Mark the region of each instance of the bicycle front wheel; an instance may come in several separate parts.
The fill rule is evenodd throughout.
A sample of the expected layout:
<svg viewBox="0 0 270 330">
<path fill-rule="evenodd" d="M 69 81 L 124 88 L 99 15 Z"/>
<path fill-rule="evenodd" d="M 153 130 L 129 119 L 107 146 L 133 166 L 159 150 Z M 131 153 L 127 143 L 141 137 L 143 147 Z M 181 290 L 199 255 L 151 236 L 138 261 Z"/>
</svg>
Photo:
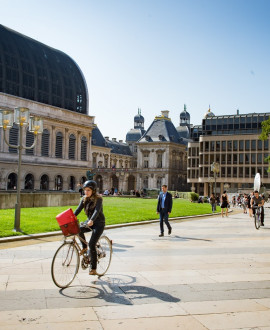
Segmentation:
<svg viewBox="0 0 270 330">
<path fill-rule="evenodd" d="M 260 219 L 260 214 L 256 214 L 258 213 L 256 211 L 254 215 L 255 228 L 258 230 L 260 227 L 261 222 Z"/>
<path fill-rule="evenodd" d="M 79 254 L 77 249 L 72 242 L 65 242 L 59 247 L 54 256 L 52 262 L 51 269 L 51 273 L 53 281 L 55 285 L 61 288 L 66 288 L 71 284 L 75 277 L 78 272 L 79 266 Z"/>
<path fill-rule="evenodd" d="M 97 275 L 101 276 L 105 274 L 107 271 L 110 265 L 112 256 L 112 246 L 111 242 L 107 236 L 101 236 L 96 245 L 97 255 L 97 270 L 96 268 Z"/>
</svg>

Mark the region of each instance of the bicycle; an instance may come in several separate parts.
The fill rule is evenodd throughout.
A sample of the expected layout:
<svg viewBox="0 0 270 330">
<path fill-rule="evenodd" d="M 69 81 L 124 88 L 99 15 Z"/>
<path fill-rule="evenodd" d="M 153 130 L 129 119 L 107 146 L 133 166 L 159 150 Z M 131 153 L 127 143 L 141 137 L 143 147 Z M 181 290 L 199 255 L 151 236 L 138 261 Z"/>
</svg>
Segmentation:
<svg viewBox="0 0 270 330">
<path fill-rule="evenodd" d="M 53 281 L 55 285 L 61 288 L 65 288 L 69 286 L 73 281 L 78 273 L 80 264 L 83 270 L 88 269 L 90 262 L 90 257 L 88 252 L 86 250 L 83 254 L 83 250 L 77 240 L 78 239 L 88 245 L 86 241 L 79 236 L 79 229 L 77 233 L 65 236 L 63 244 L 56 251 L 52 261 L 51 269 L 51 273 Z M 96 245 L 97 257 L 97 267 L 96 271 L 98 276 L 103 276 L 107 271 L 110 265 L 112 256 L 112 242 L 107 236 L 103 235 L 99 239 Z M 80 261 L 80 256 L 82 257 L 81 262 Z"/>
<path fill-rule="evenodd" d="M 255 210 L 254 214 L 254 218 L 255 228 L 258 230 L 260 228 L 261 224 L 261 206 L 253 206 L 254 211 Z"/>
</svg>

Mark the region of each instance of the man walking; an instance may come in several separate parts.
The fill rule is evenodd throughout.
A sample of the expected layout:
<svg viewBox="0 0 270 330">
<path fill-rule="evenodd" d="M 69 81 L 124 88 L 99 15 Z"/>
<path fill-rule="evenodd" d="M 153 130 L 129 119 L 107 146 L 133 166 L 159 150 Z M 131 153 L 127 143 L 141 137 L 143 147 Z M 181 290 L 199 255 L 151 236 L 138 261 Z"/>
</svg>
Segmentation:
<svg viewBox="0 0 270 330">
<path fill-rule="evenodd" d="M 164 221 L 168 229 L 168 235 L 170 235 L 172 231 L 172 228 L 168 220 L 169 214 L 171 213 L 172 207 L 172 196 L 167 190 L 167 185 L 162 185 L 162 191 L 159 196 L 158 198 L 157 211 L 157 215 L 159 212 L 160 216 L 160 233 L 159 237 L 165 236 L 164 235 L 164 225 L 163 221 Z"/>
</svg>

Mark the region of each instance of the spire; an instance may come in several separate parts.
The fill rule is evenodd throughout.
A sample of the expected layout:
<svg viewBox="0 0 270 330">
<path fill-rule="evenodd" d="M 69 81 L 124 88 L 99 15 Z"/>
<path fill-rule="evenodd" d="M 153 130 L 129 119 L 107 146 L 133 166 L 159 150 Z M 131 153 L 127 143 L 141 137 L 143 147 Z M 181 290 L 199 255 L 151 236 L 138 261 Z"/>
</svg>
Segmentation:
<svg viewBox="0 0 270 330">
<path fill-rule="evenodd" d="M 184 111 L 186 111 L 186 104 L 184 104 Z"/>
</svg>

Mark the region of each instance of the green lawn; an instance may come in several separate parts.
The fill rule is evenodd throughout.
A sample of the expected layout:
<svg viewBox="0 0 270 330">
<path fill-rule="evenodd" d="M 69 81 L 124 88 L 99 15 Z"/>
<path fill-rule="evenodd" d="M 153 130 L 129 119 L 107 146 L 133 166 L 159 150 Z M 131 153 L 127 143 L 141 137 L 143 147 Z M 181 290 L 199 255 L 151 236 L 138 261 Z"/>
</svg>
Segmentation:
<svg viewBox="0 0 270 330">
<path fill-rule="evenodd" d="M 14 227 L 14 209 L 0 210 L 0 237 L 28 234 L 41 233 L 60 230 L 55 216 L 70 207 L 66 206 L 62 207 L 52 207 L 30 208 L 25 208 L 21 209 L 21 229 L 23 233 L 16 233 L 12 231 Z M 155 199 L 128 198 L 104 197 L 104 212 L 106 219 L 106 225 L 134 222 L 148 220 L 157 219 L 156 208 L 157 200 Z M 207 203 L 203 204 L 192 203 L 186 200 L 174 199 L 173 202 L 173 209 L 170 217 L 195 215 L 211 213 L 211 205 Z M 83 221 L 87 219 L 82 211 L 78 217 L 79 221 Z M 74 211 L 77 206 L 70 206 Z M 217 211 L 221 210 L 218 206 Z"/>
</svg>

